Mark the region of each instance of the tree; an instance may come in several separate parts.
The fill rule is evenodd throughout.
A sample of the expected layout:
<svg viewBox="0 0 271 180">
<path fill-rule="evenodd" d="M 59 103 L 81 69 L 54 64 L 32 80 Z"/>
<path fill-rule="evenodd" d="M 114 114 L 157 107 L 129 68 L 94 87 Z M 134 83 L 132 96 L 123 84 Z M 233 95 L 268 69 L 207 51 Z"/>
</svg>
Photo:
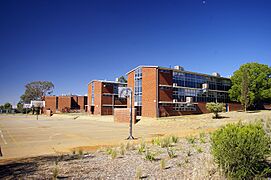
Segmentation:
<svg viewBox="0 0 271 180">
<path fill-rule="evenodd" d="M 127 79 L 123 76 L 122 76 L 118 78 L 118 82 L 127 83 Z"/>
<path fill-rule="evenodd" d="M 52 82 L 46 81 L 35 81 L 30 83 L 29 83 L 25 85 L 26 91 L 25 89 L 25 93 L 21 96 L 21 101 L 24 103 L 30 103 L 31 100 L 42 100 L 44 96 L 49 95 L 53 92 L 53 90 L 54 86 Z"/>
<path fill-rule="evenodd" d="M 262 105 L 263 102 L 271 102 L 271 68 L 267 65 L 251 62 L 253 63 L 249 63 L 241 65 L 239 69 L 235 71 L 233 76 L 231 77 L 232 85 L 231 89 L 229 90 L 229 94 L 232 101 L 234 101 L 241 102 L 242 86 L 243 75 L 245 68 L 246 70 L 249 82 L 248 85 L 248 93 L 249 101 L 248 105 L 253 105 L 254 107 L 258 107 Z"/>
<path fill-rule="evenodd" d="M 249 107 L 251 100 L 250 102 L 249 89 L 249 82 L 247 70 L 245 67 L 243 70 L 242 78 L 241 89 L 241 94 L 240 101 L 246 113 L 247 110 L 248 105 Z"/>
<path fill-rule="evenodd" d="M 22 102 L 18 102 L 17 105 L 17 111 L 21 112 L 22 114 L 24 110 L 23 106 L 23 103 Z"/>
<path fill-rule="evenodd" d="M 5 103 L 3 107 L 4 107 L 5 110 L 11 110 L 12 108 L 12 107 L 11 103 L 7 103 L 9 102 Z"/>
<path fill-rule="evenodd" d="M 224 109 L 225 111 L 225 105 L 222 103 L 218 103 L 210 102 L 212 103 L 207 103 L 206 106 L 207 110 L 213 113 L 214 113 L 213 119 L 214 118 L 216 119 L 219 118 L 219 114 L 218 113 L 223 111 Z"/>
</svg>

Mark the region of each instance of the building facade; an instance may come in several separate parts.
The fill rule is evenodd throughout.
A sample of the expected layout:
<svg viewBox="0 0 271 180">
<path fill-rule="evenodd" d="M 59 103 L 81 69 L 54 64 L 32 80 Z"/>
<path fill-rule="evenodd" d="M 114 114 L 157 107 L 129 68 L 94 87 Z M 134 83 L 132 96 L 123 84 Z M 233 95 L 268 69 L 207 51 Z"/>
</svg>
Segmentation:
<svg viewBox="0 0 271 180">
<path fill-rule="evenodd" d="M 125 98 L 119 98 L 118 95 L 118 87 L 126 87 L 127 85 L 128 84 L 124 83 L 113 81 L 93 80 L 88 85 L 88 111 L 90 114 L 99 115 L 112 115 L 114 111 L 114 108 L 127 108 L 127 99 Z"/>
<path fill-rule="evenodd" d="M 230 102 L 228 91 L 231 86 L 231 82 L 229 78 L 221 77 L 217 72 L 210 75 L 192 72 L 184 70 L 181 66 L 176 66 L 173 68 L 167 68 L 156 66 L 139 66 L 127 73 L 128 79 L 128 85 L 126 86 L 133 88 L 133 105 L 137 110 L 137 115 L 149 117 L 158 117 L 179 115 L 204 113 L 208 112 L 205 106 L 207 102 L 222 102 L 226 104 L 228 110 L 237 110 L 241 109 L 241 106 Z"/>
<path fill-rule="evenodd" d="M 87 96 L 80 96 L 72 95 L 70 96 L 45 96 L 44 98 L 45 104 L 45 108 L 46 110 L 50 110 L 54 113 L 59 112 L 78 111 L 85 111 L 85 108 L 87 104 Z"/>
</svg>

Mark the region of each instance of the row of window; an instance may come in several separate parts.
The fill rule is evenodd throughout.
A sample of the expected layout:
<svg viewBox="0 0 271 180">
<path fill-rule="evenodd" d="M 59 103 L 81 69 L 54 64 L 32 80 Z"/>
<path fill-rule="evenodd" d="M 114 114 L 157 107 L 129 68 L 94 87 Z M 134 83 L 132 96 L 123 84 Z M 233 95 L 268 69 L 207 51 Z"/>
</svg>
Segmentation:
<svg viewBox="0 0 271 180">
<path fill-rule="evenodd" d="M 142 68 L 138 67 L 140 68 L 138 68 L 135 70 L 134 83 L 134 99 L 135 97 L 134 101 L 136 106 L 142 106 Z"/>
<path fill-rule="evenodd" d="M 162 107 L 172 107 L 173 111 L 196 111 L 196 105 L 194 104 L 170 104 L 164 103 L 159 105 Z"/>
</svg>

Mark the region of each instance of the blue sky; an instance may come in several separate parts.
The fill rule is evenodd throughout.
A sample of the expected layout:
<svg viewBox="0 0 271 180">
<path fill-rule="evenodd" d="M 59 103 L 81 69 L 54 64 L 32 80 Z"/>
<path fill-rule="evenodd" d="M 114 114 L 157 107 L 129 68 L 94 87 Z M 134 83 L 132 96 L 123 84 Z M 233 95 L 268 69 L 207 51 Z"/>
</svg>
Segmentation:
<svg viewBox="0 0 271 180">
<path fill-rule="evenodd" d="M 210 74 L 215 71 L 219 72 L 224 76 L 231 75 L 241 64 L 252 61 L 271 65 L 271 0 L 177 0 L 173 1 L 169 0 L 96 0 L 80 1 L 60 0 L 37 0 L 29 1 L 1 0 L 0 5 L 0 70 L 1 74 L 0 105 L 6 102 L 17 103 L 20 96 L 24 91 L 24 85 L 32 81 L 41 80 L 52 81 L 55 85 L 54 94 L 71 93 L 83 95 L 87 93 L 87 84 L 93 79 L 102 79 L 113 80 L 117 77 L 123 75 L 131 69 L 139 65 L 156 65 L 168 67 L 181 64 L 186 70 Z"/>
</svg>

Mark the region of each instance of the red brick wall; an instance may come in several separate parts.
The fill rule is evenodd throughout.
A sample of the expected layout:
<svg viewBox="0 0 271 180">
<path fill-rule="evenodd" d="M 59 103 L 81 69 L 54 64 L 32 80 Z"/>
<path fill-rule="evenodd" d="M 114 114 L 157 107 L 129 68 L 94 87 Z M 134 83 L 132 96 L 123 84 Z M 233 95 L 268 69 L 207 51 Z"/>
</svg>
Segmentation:
<svg viewBox="0 0 271 180">
<path fill-rule="evenodd" d="M 169 73 L 165 72 L 161 72 L 161 70 L 159 70 L 159 84 L 164 85 L 172 85 L 173 83 L 173 78 L 172 78 L 173 76 L 172 71 L 169 71 Z"/>
<path fill-rule="evenodd" d="M 147 117 L 157 117 L 156 102 L 157 104 L 157 89 L 156 89 L 158 86 L 157 82 L 157 78 L 158 74 L 157 73 L 157 69 L 152 67 L 143 67 L 142 70 L 142 116 Z"/>
<path fill-rule="evenodd" d="M 45 109 L 49 109 L 54 113 L 56 113 L 56 109 L 57 99 L 59 97 L 53 96 L 45 96 L 44 101 L 45 99 Z"/>
<path fill-rule="evenodd" d="M 128 108 L 119 108 L 117 109 L 118 108 L 114 109 L 114 122 L 123 123 L 130 123 L 130 109 Z M 133 121 L 134 125 L 136 123 L 136 119 L 135 108 L 133 108 L 133 113 L 132 111 L 133 115 Z"/>
<path fill-rule="evenodd" d="M 112 105 L 112 96 L 110 95 L 111 96 L 106 96 L 102 95 L 102 105 Z"/>
<path fill-rule="evenodd" d="M 113 84 L 109 83 L 102 83 L 102 93 L 113 93 Z"/>
<path fill-rule="evenodd" d="M 239 103 L 228 103 L 229 107 L 229 111 L 236 111 L 243 110 L 242 105 Z"/>
<path fill-rule="evenodd" d="M 133 98 L 134 96 L 134 71 L 133 71 L 129 73 L 127 77 L 127 87 L 130 87 L 133 91 Z M 129 109 L 130 105 L 130 100 L 131 99 L 127 98 L 127 106 Z M 132 107 L 134 107 L 134 97 L 132 100 Z"/>
<path fill-rule="evenodd" d="M 89 83 L 88 86 L 88 99 L 87 97 L 88 110 L 87 110 L 90 114 L 90 109 L 92 104 L 91 103 L 91 98 L 92 100 L 91 96 L 92 98 L 92 92 L 91 94 L 92 90 L 92 83 Z"/>
<path fill-rule="evenodd" d="M 85 105 L 87 105 L 87 97 L 85 96 L 78 96 L 78 102 L 77 100 L 78 106 L 78 107 L 80 110 L 84 110 L 85 109 Z"/>
<path fill-rule="evenodd" d="M 101 97 L 102 91 L 102 83 L 98 81 L 94 81 L 94 103 L 95 105 L 94 110 L 94 114 L 97 115 L 101 115 L 102 113 Z"/>
<path fill-rule="evenodd" d="M 164 90 L 160 88 L 162 87 L 159 87 L 159 101 L 171 101 L 172 103 L 173 99 L 172 97 L 173 93 L 173 89 L 171 88 L 172 89 L 168 89 Z"/>
<path fill-rule="evenodd" d="M 112 113 L 113 111 L 111 106 L 103 106 L 101 109 L 101 114 L 99 115 L 112 115 Z"/>
<path fill-rule="evenodd" d="M 58 99 L 58 110 L 61 111 L 62 111 L 66 108 L 71 108 L 71 100 L 72 100 L 71 96 L 59 96 Z"/>
</svg>

